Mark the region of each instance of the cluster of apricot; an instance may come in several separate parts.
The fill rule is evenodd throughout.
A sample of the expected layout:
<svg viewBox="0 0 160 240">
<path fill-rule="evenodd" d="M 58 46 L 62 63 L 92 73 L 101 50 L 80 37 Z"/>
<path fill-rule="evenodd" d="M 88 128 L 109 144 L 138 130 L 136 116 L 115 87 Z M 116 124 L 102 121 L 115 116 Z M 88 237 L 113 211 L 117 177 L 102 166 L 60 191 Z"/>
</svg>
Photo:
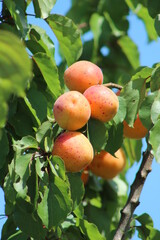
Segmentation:
<svg viewBox="0 0 160 240">
<path fill-rule="evenodd" d="M 84 126 L 85 126 L 90 118 L 93 118 L 103 122 L 107 122 L 113 119 L 117 112 L 119 107 L 119 103 L 117 95 L 110 89 L 102 85 L 103 81 L 103 75 L 101 69 L 96 65 L 88 61 L 78 61 L 70 66 L 64 73 L 64 81 L 69 90 L 63 94 L 55 101 L 53 109 L 55 120 L 61 128 L 66 130 L 58 136 L 54 143 L 52 154 L 61 157 L 64 162 L 66 170 L 70 172 L 77 172 L 84 170 L 82 174 L 82 180 L 86 183 L 88 176 L 88 169 L 96 175 L 106 179 L 111 179 L 121 172 L 124 168 L 126 159 L 123 150 L 119 149 L 115 154 L 115 157 L 103 150 L 98 153 L 94 152 L 92 145 L 88 139 L 80 130 Z"/>
</svg>

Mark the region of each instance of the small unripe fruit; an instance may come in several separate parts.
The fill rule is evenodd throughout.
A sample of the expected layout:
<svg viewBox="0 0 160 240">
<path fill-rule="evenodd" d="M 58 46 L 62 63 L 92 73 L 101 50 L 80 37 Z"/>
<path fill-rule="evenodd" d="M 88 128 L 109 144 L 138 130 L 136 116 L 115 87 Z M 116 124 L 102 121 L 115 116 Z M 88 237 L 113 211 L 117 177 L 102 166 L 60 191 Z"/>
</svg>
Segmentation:
<svg viewBox="0 0 160 240">
<path fill-rule="evenodd" d="M 140 139 L 146 136 L 147 132 L 148 132 L 147 128 L 144 127 L 140 119 L 138 114 L 137 113 L 137 117 L 134 123 L 133 127 L 129 127 L 129 126 L 125 120 L 123 123 L 123 127 L 124 125 L 123 131 L 124 137 L 130 138 L 133 139 Z"/>
<path fill-rule="evenodd" d="M 111 179 L 118 175 L 124 168 L 125 167 L 126 159 L 125 155 L 122 149 L 120 148 L 115 154 L 116 157 L 113 156 L 109 153 L 103 150 L 99 153 L 95 154 L 94 158 L 92 162 L 89 166 L 89 168 L 93 174 L 94 173 L 97 176 L 99 176 L 105 179 Z"/>
<path fill-rule="evenodd" d="M 91 113 L 91 109 L 89 104 L 86 98 L 80 93 L 76 91 L 71 91 L 65 93 L 58 98 L 55 103 L 53 109 L 55 119 L 59 126 L 64 129 L 73 131 L 81 128 L 87 123 L 90 117 Z"/>
<path fill-rule="evenodd" d="M 78 91 L 82 93 L 88 88 L 91 86 L 104 83 L 103 82 L 103 75 L 101 69 L 95 64 L 91 62 L 82 60 L 84 61 L 79 61 L 73 64 L 67 69 L 66 70 L 64 74 L 64 81 L 69 90 L 74 90 Z"/>
<path fill-rule="evenodd" d="M 103 122 L 106 122 L 111 120 L 116 114 L 118 110 L 119 106 L 119 102 L 118 98 L 114 92 L 110 89 L 102 85 L 97 85 L 89 88 L 84 92 L 84 95 L 87 99 L 90 104 L 91 110 L 91 117 L 99 120 Z"/>
<path fill-rule="evenodd" d="M 78 132 L 66 132 L 59 135 L 54 144 L 53 148 L 52 155 L 56 155 L 60 157 L 61 157 L 64 162 L 67 171 L 72 172 L 78 172 L 80 171 L 89 165 L 93 159 L 93 148 L 90 142 L 89 141 L 82 133 Z"/>
</svg>

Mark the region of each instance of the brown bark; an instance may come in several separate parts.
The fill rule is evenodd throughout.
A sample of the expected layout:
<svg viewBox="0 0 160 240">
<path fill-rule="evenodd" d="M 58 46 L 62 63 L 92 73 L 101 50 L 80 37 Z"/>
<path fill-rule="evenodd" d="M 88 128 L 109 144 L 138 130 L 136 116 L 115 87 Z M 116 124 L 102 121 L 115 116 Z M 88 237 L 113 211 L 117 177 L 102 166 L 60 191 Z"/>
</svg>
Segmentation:
<svg viewBox="0 0 160 240">
<path fill-rule="evenodd" d="M 153 155 L 152 154 L 150 151 L 146 150 L 146 152 L 144 152 L 142 162 L 140 167 L 136 175 L 136 177 L 131 187 L 130 193 L 126 204 L 122 210 L 121 211 L 121 217 L 114 237 L 113 240 L 121 240 L 125 239 L 125 235 L 129 228 L 132 217 L 133 214 L 136 208 L 139 204 L 139 200 L 141 192 L 143 188 L 144 184 L 149 172 L 152 170 Z"/>
</svg>

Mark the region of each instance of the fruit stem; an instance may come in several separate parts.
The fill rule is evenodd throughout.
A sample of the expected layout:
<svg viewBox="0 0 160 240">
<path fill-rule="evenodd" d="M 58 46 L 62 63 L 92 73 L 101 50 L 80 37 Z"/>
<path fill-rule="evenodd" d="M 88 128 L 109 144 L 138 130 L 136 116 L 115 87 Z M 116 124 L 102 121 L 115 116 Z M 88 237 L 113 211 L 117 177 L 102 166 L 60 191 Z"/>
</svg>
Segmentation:
<svg viewBox="0 0 160 240">
<path fill-rule="evenodd" d="M 121 85 L 114 83 L 110 82 L 110 83 L 103 84 L 103 86 L 107 87 L 116 88 L 120 90 L 122 90 L 123 87 Z"/>
</svg>

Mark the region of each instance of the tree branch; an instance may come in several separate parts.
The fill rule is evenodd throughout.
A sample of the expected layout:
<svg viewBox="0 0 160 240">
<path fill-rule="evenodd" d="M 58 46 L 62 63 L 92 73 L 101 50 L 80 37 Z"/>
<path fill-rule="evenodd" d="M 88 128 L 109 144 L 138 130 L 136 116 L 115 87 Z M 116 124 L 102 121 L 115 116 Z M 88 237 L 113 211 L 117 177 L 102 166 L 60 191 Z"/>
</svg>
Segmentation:
<svg viewBox="0 0 160 240">
<path fill-rule="evenodd" d="M 134 213 L 134 211 L 139 204 L 139 200 L 141 192 L 143 188 L 144 184 L 149 172 L 152 170 L 152 166 L 153 158 L 154 157 L 150 151 L 146 150 L 143 154 L 143 157 L 141 165 L 136 175 L 136 177 L 131 187 L 130 193 L 126 204 L 122 210 L 121 211 L 121 216 L 120 221 L 118 226 L 114 237 L 113 240 L 123 240 L 127 231 L 129 228 L 133 213 Z"/>
<path fill-rule="evenodd" d="M 121 85 L 114 83 L 110 82 L 110 83 L 103 84 L 103 86 L 107 87 L 116 88 L 120 90 L 123 88 Z"/>
</svg>

